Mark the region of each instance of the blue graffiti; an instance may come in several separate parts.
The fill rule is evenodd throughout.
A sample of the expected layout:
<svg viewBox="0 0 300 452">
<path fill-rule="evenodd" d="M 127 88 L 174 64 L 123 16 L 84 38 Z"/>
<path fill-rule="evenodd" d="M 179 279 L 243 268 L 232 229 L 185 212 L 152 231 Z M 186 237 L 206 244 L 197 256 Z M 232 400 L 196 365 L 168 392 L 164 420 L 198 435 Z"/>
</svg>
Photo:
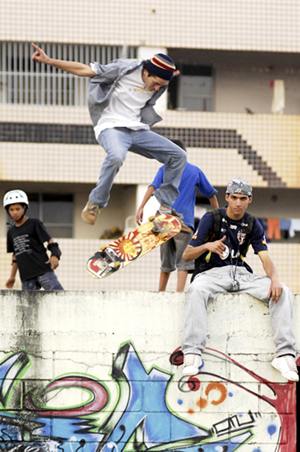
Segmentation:
<svg viewBox="0 0 300 452">
<path fill-rule="evenodd" d="M 199 452 L 199 445 L 204 452 L 216 452 L 216 446 L 222 447 L 227 446 L 225 450 L 229 452 L 236 450 L 252 434 L 249 432 L 236 436 L 234 444 L 229 441 L 209 441 L 211 434 L 209 430 L 198 427 L 181 419 L 170 411 L 166 404 L 166 391 L 171 375 L 153 368 L 148 374 L 131 344 L 125 344 L 119 351 L 114 362 L 112 376 L 118 383 L 123 397 L 106 424 L 113 426 L 100 445 L 97 452 L 112 452 L 111 444 L 114 444 L 115 450 L 122 450 L 132 437 L 135 450 L 158 450 L 162 451 L 183 450 L 187 452 Z"/>
<path fill-rule="evenodd" d="M 268 432 L 270 436 L 274 435 L 275 434 L 277 430 L 277 426 L 273 424 L 270 424 L 267 429 Z"/>
<path fill-rule="evenodd" d="M 97 427 L 97 415 L 102 409 L 94 410 L 88 414 L 74 410 L 72 415 L 68 415 L 68 410 L 54 410 L 53 412 L 26 405 L 26 393 L 22 405 L 22 409 L 6 410 L 7 403 L 13 391 L 14 381 L 26 367 L 30 361 L 25 353 L 18 353 L 5 360 L 0 366 L 0 401 L 3 407 L 0 419 L 0 451 L 28 451 L 32 450 L 58 452 L 121 452 L 130 445 L 132 451 L 156 451 L 215 452 L 219 450 L 234 452 L 252 436 L 251 430 L 247 427 L 238 432 L 226 434 L 225 438 L 217 438 L 212 429 L 202 428 L 182 419 L 168 408 L 166 397 L 169 384 L 173 376 L 155 368 L 147 372 L 131 343 L 126 343 L 119 350 L 114 360 L 111 374 L 119 387 L 119 398 L 112 412 L 101 425 Z M 95 380 L 89 379 L 90 384 L 101 385 Z M 43 392 L 47 393 L 47 387 Z"/>
</svg>

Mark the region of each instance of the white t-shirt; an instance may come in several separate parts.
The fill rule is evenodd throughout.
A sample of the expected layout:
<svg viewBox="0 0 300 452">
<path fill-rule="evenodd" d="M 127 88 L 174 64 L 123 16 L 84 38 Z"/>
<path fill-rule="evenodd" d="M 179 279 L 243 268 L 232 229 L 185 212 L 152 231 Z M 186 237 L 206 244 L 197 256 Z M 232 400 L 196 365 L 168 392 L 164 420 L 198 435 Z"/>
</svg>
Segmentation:
<svg viewBox="0 0 300 452">
<path fill-rule="evenodd" d="M 104 129 L 118 127 L 125 127 L 134 130 L 144 129 L 145 130 L 149 130 L 149 125 L 141 122 L 141 110 L 152 96 L 154 92 L 145 89 L 143 80 L 142 79 L 142 68 L 140 67 L 132 72 L 124 76 L 119 80 L 110 97 L 108 106 L 104 110 L 97 124 L 94 128 L 96 139 Z M 91 68 L 95 70 L 92 63 Z"/>
</svg>

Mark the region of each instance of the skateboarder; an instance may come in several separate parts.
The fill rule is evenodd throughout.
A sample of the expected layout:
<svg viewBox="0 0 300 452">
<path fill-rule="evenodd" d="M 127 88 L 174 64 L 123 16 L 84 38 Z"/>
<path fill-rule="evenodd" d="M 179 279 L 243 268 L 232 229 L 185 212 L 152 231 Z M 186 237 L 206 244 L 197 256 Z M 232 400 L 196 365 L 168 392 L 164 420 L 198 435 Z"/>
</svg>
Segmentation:
<svg viewBox="0 0 300 452">
<path fill-rule="evenodd" d="M 295 359 L 296 353 L 294 335 L 292 329 L 292 314 L 293 296 L 290 290 L 279 282 L 279 278 L 274 265 L 269 255 L 263 229 L 259 221 L 246 212 L 252 201 L 252 187 L 244 181 L 235 179 L 228 184 L 225 197 L 227 205 L 226 209 L 206 213 L 201 220 L 195 237 L 182 255 L 185 260 L 195 260 L 195 270 L 192 282 L 186 297 L 185 320 L 183 338 L 184 366 L 183 375 L 195 375 L 203 363 L 201 354 L 205 347 L 207 330 L 207 302 L 220 293 L 234 292 L 247 293 L 269 304 L 269 308 L 276 351 L 276 355 L 271 364 L 288 380 L 295 381 L 299 380 Z M 244 260 L 250 243 L 261 260 L 266 276 L 261 276 L 254 274 Z"/>
<path fill-rule="evenodd" d="M 176 290 L 180 292 L 184 291 L 188 272 L 193 270 L 193 262 L 188 262 L 182 259 L 183 252 L 191 240 L 194 228 L 194 212 L 196 200 L 196 194 L 197 190 L 204 196 L 208 198 L 212 208 L 219 207 L 216 195 L 217 192 L 207 179 L 204 173 L 198 167 L 187 162 L 184 169 L 179 187 L 179 194 L 172 206 L 178 213 L 182 214 L 184 225 L 181 230 L 181 232 L 160 247 L 161 269 L 159 283 L 159 291 L 165 291 L 171 272 L 177 269 L 177 286 Z M 143 211 L 146 204 L 163 182 L 165 166 L 162 166 L 156 174 L 152 182 L 148 187 L 136 214 L 136 220 L 139 225 L 143 220 Z M 176 144 L 186 151 L 184 144 L 179 140 L 173 140 Z"/>
<path fill-rule="evenodd" d="M 104 149 L 106 154 L 96 186 L 89 194 L 89 199 L 81 214 L 82 219 L 93 226 L 101 209 L 107 206 L 113 181 L 124 161 L 129 150 L 149 158 L 153 158 L 165 164 L 165 173 L 163 183 L 155 195 L 161 205 L 161 213 L 171 213 L 171 206 L 178 194 L 178 187 L 186 159 L 185 152 L 178 146 L 166 138 L 150 130 L 151 126 L 162 119 L 156 112 L 153 107 L 160 96 L 165 92 L 172 77 L 179 74 L 172 58 L 162 53 L 158 53 L 151 58 L 143 61 L 124 59 L 119 59 L 105 65 L 96 62 L 89 65 L 76 62 L 62 60 L 51 58 L 37 44 L 32 44 L 34 51 L 32 59 L 37 62 L 50 65 L 76 75 L 90 78 L 88 103 L 90 115 L 93 123 L 96 140 Z"/>
<path fill-rule="evenodd" d="M 21 190 L 13 190 L 6 193 L 3 199 L 3 205 L 14 224 L 8 231 L 7 236 L 7 252 L 12 254 L 12 265 L 10 275 L 6 283 L 6 288 L 13 288 L 18 269 L 22 283 L 22 289 L 28 291 L 43 289 L 57 291 L 64 290 L 53 271 L 58 267 L 61 254 L 58 244 L 52 239 L 41 221 L 37 219 L 29 218 L 26 214 L 29 205 L 27 196 L 25 192 Z M 49 259 L 44 244 L 46 241 L 48 244 L 47 248 L 51 254 Z"/>
</svg>

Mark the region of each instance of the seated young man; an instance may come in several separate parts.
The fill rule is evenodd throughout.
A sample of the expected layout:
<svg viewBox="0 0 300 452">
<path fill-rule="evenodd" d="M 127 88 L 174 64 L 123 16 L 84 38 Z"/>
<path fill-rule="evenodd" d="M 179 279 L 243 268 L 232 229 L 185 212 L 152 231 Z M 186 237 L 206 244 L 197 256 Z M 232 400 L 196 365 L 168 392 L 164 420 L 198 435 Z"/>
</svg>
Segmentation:
<svg viewBox="0 0 300 452">
<path fill-rule="evenodd" d="M 203 364 L 201 354 L 206 345 L 207 325 L 207 305 L 209 301 L 221 293 L 234 292 L 247 293 L 268 304 L 272 325 L 273 336 L 276 352 L 272 364 L 288 381 L 299 381 L 295 359 L 296 355 L 294 335 L 292 329 L 292 318 L 293 296 L 290 290 L 280 283 L 276 269 L 269 255 L 263 229 L 259 221 L 246 212 L 252 201 L 252 187 L 243 180 L 233 179 L 227 186 L 225 198 L 228 207 L 210 212 L 204 215 L 200 222 L 196 235 L 183 254 L 183 258 L 187 260 L 195 260 L 195 270 L 192 283 L 187 294 L 183 340 L 184 366 L 183 375 L 193 375 L 197 373 Z M 250 268 L 244 261 L 249 245 L 253 247 L 254 251 L 261 260 L 266 276 L 260 276 L 252 273 Z"/>
</svg>

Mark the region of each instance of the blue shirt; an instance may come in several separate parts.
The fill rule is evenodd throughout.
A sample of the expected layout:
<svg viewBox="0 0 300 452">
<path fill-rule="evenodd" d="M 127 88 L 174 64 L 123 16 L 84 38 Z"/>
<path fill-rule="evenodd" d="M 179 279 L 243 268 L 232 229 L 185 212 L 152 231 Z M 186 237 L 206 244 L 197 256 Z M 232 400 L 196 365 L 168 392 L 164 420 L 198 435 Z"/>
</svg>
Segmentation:
<svg viewBox="0 0 300 452">
<path fill-rule="evenodd" d="M 196 189 L 198 188 L 201 194 L 205 197 L 210 198 L 218 192 L 214 188 L 210 183 L 202 171 L 196 166 L 190 163 L 186 163 L 181 179 L 179 187 L 179 194 L 172 206 L 177 212 L 182 214 L 183 216 L 184 223 L 194 229 L 194 211 L 196 200 Z M 154 179 L 150 185 L 157 189 L 158 189 L 163 182 L 164 178 L 165 164 L 158 171 Z"/>
<path fill-rule="evenodd" d="M 209 262 L 213 267 L 219 267 L 229 265 L 243 265 L 242 257 L 245 257 L 247 250 L 245 250 L 244 254 L 241 258 L 240 249 L 245 242 L 248 239 L 256 255 L 258 252 L 268 250 L 263 228 L 260 222 L 255 218 L 251 232 L 249 234 L 245 233 L 245 226 L 247 225 L 245 217 L 239 220 L 232 220 L 226 215 L 222 218 L 221 225 L 220 238 L 227 236 L 223 243 L 227 246 L 222 258 L 217 253 L 212 253 Z M 212 212 L 207 212 L 202 218 L 200 222 L 195 236 L 190 243 L 191 246 L 199 246 L 212 240 L 208 239 L 214 231 L 214 218 Z M 205 255 L 200 256 L 205 258 Z M 218 239 L 212 239 L 213 241 Z"/>
</svg>

